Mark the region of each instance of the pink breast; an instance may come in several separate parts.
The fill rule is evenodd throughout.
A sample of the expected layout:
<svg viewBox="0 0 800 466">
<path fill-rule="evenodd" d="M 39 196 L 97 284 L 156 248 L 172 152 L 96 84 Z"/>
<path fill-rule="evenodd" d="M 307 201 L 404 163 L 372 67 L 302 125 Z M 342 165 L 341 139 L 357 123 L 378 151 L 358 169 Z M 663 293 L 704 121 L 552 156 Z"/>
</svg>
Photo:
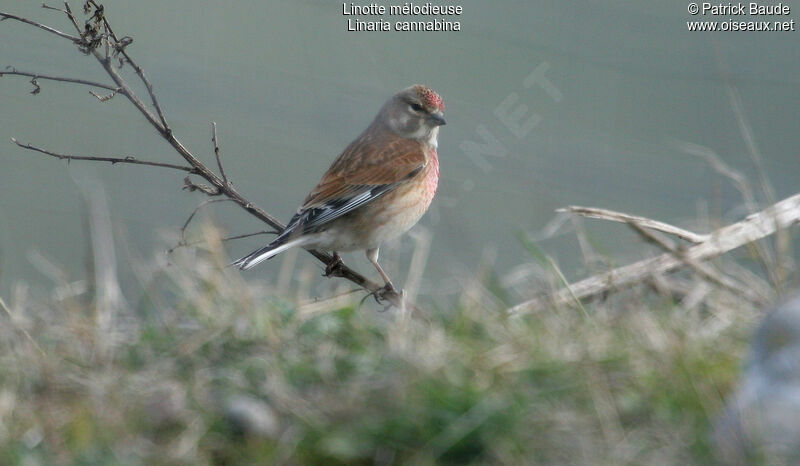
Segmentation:
<svg viewBox="0 0 800 466">
<path fill-rule="evenodd" d="M 435 149 L 431 151 L 430 166 L 425 180 L 427 193 L 430 199 L 428 202 L 432 199 L 436 191 L 438 186 L 439 174 L 439 164 L 437 152 Z"/>
</svg>

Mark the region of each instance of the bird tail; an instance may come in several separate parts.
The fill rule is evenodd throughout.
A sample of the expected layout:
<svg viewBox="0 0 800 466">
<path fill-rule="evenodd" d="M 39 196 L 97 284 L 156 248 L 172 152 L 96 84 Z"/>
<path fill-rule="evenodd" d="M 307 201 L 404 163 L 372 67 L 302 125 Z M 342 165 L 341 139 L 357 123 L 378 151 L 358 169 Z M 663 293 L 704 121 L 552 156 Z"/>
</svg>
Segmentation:
<svg viewBox="0 0 800 466">
<path fill-rule="evenodd" d="M 294 246 L 301 246 L 308 241 L 308 237 L 300 237 L 284 243 L 281 237 L 266 246 L 251 253 L 231 263 L 230 266 L 235 266 L 242 270 L 248 270 L 282 252 Z"/>
</svg>

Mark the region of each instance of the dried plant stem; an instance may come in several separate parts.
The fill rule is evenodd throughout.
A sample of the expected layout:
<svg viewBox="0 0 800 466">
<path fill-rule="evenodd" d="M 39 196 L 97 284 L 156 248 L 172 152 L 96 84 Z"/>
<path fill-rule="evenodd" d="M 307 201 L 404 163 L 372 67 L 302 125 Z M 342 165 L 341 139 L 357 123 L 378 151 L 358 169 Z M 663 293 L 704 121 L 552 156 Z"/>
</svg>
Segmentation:
<svg viewBox="0 0 800 466">
<path fill-rule="evenodd" d="M 565 212 L 577 214 L 590 218 L 609 220 L 617 222 L 635 224 L 645 228 L 660 231 L 677 237 L 696 244 L 702 243 L 708 240 L 711 236 L 698 234 L 669 224 L 644 217 L 627 214 L 607 209 L 577 206 L 569 206 L 565 208 L 557 209 L 556 212 Z"/>
<path fill-rule="evenodd" d="M 759 306 L 764 306 L 767 302 L 766 297 L 761 296 L 737 281 L 715 270 L 710 265 L 693 259 L 687 256 L 684 251 L 665 239 L 639 225 L 633 222 L 629 222 L 629 226 L 647 241 L 653 243 L 682 261 L 689 268 L 705 279 L 713 283 L 726 289 L 736 295 L 742 297 Z"/>
<path fill-rule="evenodd" d="M 566 304 L 577 299 L 586 300 L 611 291 L 625 288 L 644 281 L 654 275 L 663 274 L 682 267 L 686 267 L 690 263 L 698 263 L 719 256 L 732 250 L 759 240 L 800 222 L 800 194 L 795 194 L 734 224 L 723 227 L 711 233 L 707 241 L 685 249 L 679 259 L 673 251 L 608 271 L 580 281 L 558 291 L 552 297 L 528 300 L 509 309 L 511 313 L 527 313 L 542 309 L 551 302 L 557 305 Z"/>
</svg>

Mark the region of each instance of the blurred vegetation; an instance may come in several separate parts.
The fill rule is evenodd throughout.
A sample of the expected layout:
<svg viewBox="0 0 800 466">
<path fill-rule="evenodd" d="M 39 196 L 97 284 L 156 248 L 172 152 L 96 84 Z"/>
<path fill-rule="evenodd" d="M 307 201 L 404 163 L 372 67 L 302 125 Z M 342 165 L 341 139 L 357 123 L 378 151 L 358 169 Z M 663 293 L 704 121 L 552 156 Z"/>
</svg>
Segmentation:
<svg viewBox="0 0 800 466">
<path fill-rule="evenodd" d="M 31 298 L 21 286 L 4 303 L 0 328 L 0 463 L 5 464 L 556 464 L 707 464 L 715 460 L 709 438 L 712 422 L 736 379 L 758 311 L 725 292 L 707 287 L 704 298 L 690 305 L 644 288 L 625 292 L 580 310 L 568 307 L 547 309 L 525 316 L 508 316 L 495 289 L 502 280 L 490 272 L 451 309 L 428 308 L 424 320 L 394 310 L 380 311 L 371 300 L 359 306 L 360 295 L 308 303 L 282 297 L 268 284 L 248 284 L 237 271 L 224 268 L 225 259 L 217 248 L 179 250 L 170 257 L 170 265 L 152 263 L 143 268 L 142 299 L 136 304 L 98 304 L 103 291 L 91 283 L 81 292 Z"/>
</svg>

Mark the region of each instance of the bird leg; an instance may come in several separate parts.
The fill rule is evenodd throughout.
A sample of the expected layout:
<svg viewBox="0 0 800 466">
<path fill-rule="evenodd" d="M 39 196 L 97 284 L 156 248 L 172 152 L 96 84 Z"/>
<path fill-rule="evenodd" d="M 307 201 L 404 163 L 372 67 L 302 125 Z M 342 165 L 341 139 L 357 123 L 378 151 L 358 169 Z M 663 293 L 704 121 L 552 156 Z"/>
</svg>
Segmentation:
<svg viewBox="0 0 800 466">
<path fill-rule="evenodd" d="M 385 282 L 384 289 L 379 291 L 379 294 L 394 293 L 396 294 L 397 292 L 388 276 L 381 267 L 378 262 L 379 248 L 375 248 L 366 250 L 366 256 L 369 261 L 374 265 L 378 272 Z"/>
<path fill-rule="evenodd" d="M 334 251 L 332 260 L 326 266 L 324 276 L 328 277 L 335 276 L 340 276 L 341 271 L 343 264 L 342 260 L 338 253 Z"/>
</svg>

